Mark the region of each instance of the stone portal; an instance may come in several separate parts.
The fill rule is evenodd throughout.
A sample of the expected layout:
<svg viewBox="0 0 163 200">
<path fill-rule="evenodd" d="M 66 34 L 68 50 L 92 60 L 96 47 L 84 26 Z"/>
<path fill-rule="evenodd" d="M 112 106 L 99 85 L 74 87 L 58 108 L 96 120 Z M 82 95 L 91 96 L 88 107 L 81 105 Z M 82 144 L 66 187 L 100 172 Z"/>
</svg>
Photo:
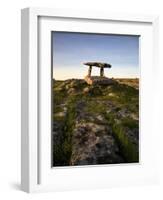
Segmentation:
<svg viewBox="0 0 163 200">
<path fill-rule="evenodd" d="M 91 76 L 92 68 L 94 66 L 100 68 L 100 77 L 104 77 L 104 68 L 111 68 L 111 65 L 107 63 L 95 62 L 88 62 L 83 64 L 89 66 L 88 72 L 88 76 Z"/>
<path fill-rule="evenodd" d="M 88 62 L 83 64 L 89 66 L 88 71 L 88 73 L 86 77 L 85 76 L 85 80 L 88 84 L 92 85 L 93 84 L 109 84 L 113 82 L 113 80 L 106 77 L 105 78 L 104 72 L 104 68 L 111 68 L 111 65 L 107 63 L 95 62 Z M 100 68 L 100 76 L 91 76 L 92 68 L 93 66 L 96 67 Z"/>
</svg>

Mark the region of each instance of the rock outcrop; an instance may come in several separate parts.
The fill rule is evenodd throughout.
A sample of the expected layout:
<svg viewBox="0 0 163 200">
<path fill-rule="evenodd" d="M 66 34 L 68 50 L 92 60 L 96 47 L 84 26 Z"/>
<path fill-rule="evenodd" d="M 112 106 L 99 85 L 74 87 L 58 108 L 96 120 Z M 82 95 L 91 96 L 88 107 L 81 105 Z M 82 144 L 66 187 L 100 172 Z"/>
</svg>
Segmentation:
<svg viewBox="0 0 163 200">
<path fill-rule="evenodd" d="M 123 163 L 138 162 L 139 160 L 139 93 L 137 84 L 132 80 L 121 81 L 109 79 L 113 83 L 105 84 L 96 84 L 88 85 L 84 80 L 74 79 L 63 81 L 59 81 L 55 80 L 53 88 L 54 93 L 53 98 L 54 105 L 53 106 L 53 166 L 60 166 L 83 165 L 111 164 L 118 163 Z M 132 87 L 133 83 L 135 87 Z"/>
<path fill-rule="evenodd" d="M 92 85 L 98 85 L 96 84 L 101 85 L 105 85 L 114 84 L 115 82 L 115 80 L 113 79 L 108 78 L 103 76 L 104 77 L 98 76 L 87 76 L 84 78 L 87 83 L 87 84 Z"/>
</svg>

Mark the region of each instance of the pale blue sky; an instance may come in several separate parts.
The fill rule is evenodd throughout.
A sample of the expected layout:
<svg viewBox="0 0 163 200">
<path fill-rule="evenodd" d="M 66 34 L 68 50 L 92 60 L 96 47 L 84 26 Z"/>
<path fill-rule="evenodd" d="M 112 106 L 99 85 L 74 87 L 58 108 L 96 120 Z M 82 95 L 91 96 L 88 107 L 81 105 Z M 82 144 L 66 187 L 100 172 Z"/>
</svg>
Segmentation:
<svg viewBox="0 0 163 200">
<path fill-rule="evenodd" d="M 112 69 L 105 69 L 105 76 L 110 77 L 119 77 L 132 78 L 139 77 L 139 37 L 137 36 L 112 35 L 79 33 L 57 32 L 53 32 L 53 50 L 53 77 L 58 80 L 63 80 L 71 78 L 83 78 L 87 73 L 88 67 L 82 64 L 85 62 L 106 62 L 112 65 Z M 92 75 L 99 75 L 99 68 L 94 67 L 92 71 Z"/>
</svg>

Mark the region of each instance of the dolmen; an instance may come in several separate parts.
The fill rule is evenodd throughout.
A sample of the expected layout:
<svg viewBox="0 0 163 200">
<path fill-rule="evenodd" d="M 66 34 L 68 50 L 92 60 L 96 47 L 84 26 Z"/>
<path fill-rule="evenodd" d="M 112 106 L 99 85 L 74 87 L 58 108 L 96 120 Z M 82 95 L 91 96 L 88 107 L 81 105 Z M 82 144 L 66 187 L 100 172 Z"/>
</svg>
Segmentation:
<svg viewBox="0 0 163 200">
<path fill-rule="evenodd" d="M 111 65 L 107 63 L 97 62 L 87 62 L 83 64 L 89 66 L 88 73 L 86 77 L 84 78 L 86 82 L 90 85 L 97 84 L 102 85 L 106 85 L 113 84 L 114 82 L 114 80 L 107 77 L 105 77 L 104 72 L 104 68 L 109 68 L 113 67 Z M 100 68 L 100 76 L 92 76 L 91 77 L 92 67 L 96 67 Z"/>
</svg>

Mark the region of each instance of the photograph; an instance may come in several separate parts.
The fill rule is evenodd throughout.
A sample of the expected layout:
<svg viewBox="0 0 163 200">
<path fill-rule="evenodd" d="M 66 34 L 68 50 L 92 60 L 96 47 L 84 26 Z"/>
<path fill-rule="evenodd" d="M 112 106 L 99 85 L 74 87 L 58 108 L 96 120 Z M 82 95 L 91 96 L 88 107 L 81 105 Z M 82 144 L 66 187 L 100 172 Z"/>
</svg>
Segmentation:
<svg viewBox="0 0 163 200">
<path fill-rule="evenodd" d="M 62 167 L 100 165 L 120 164 L 139 163 L 139 148 L 140 144 L 139 118 L 139 106 L 140 58 L 139 45 L 140 35 L 134 35 L 107 34 L 99 33 L 89 33 L 71 32 L 51 31 L 51 77 L 51 98 L 52 102 L 51 119 L 52 128 L 51 133 L 51 153 L 52 167 Z"/>
</svg>

